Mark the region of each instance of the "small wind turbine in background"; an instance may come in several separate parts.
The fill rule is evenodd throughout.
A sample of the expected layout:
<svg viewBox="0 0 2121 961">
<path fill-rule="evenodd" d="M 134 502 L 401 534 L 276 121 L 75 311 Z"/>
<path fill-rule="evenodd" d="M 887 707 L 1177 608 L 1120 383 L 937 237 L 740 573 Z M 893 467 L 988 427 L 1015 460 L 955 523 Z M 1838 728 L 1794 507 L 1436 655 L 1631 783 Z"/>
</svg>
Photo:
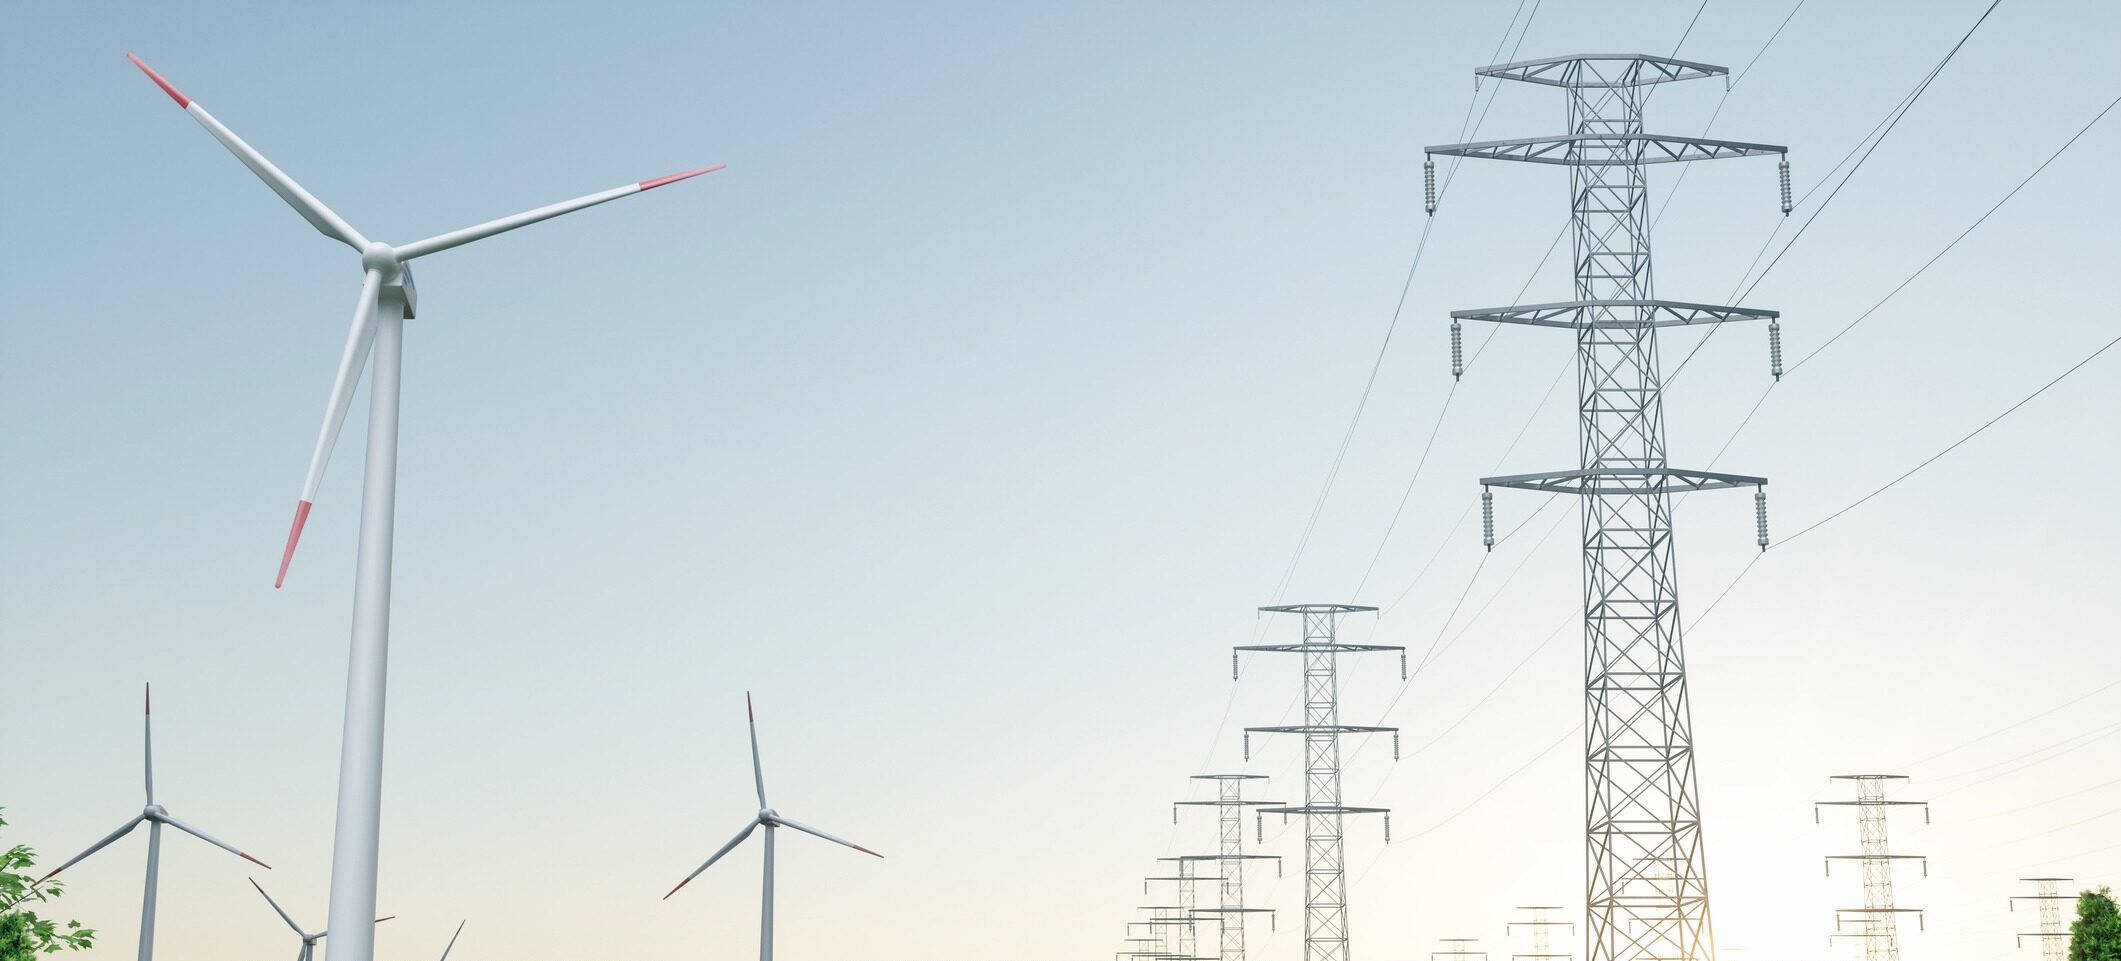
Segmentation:
<svg viewBox="0 0 2121 961">
<path fill-rule="evenodd" d="M 39 883 L 92 855 L 125 836 L 144 822 L 149 826 L 148 850 L 138 947 L 138 961 L 151 961 L 156 914 L 161 828 L 166 824 L 268 869 L 269 865 L 196 827 L 178 819 L 155 801 L 152 754 L 151 684 L 144 688 L 145 795 L 147 801 L 141 813 L 83 851 L 48 872 Z"/>
<path fill-rule="evenodd" d="M 249 879 L 253 885 L 291 929 L 300 937 L 302 945 L 297 957 L 297 961 L 313 961 L 315 944 L 327 936 L 328 931 L 306 932 L 286 913 L 254 879 Z M 388 916 L 374 919 L 379 924 L 396 916 Z"/>
<path fill-rule="evenodd" d="M 758 828 L 765 828 L 764 841 L 760 961 L 771 961 L 773 953 L 773 933 L 775 829 L 784 827 L 815 836 L 881 858 L 881 854 L 853 842 L 783 817 L 767 805 L 757 739 L 755 717 L 750 696 L 747 692 L 747 718 L 750 728 L 750 740 L 755 782 L 760 809 L 749 824 L 663 897 L 668 898 L 744 841 Z"/>
<path fill-rule="evenodd" d="M 564 214 L 720 169 L 718 164 L 632 183 L 402 245 L 371 241 L 137 57 L 126 56 L 187 113 L 321 233 L 358 251 L 363 274 L 353 318 L 280 564 L 276 585 L 282 584 L 358 382 L 371 352 L 375 357 L 357 561 L 328 924 L 342 933 L 331 952 L 335 961 L 373 961 L 374 947 L 369 921 L 375 910 L 380 824 L 381 782 L 402 350 L 404 321 L 414 316 L 417 297 L 409 261 Z M 535 281 L 551 264 L 526 265 L 527 280 Z"/>
</svg>

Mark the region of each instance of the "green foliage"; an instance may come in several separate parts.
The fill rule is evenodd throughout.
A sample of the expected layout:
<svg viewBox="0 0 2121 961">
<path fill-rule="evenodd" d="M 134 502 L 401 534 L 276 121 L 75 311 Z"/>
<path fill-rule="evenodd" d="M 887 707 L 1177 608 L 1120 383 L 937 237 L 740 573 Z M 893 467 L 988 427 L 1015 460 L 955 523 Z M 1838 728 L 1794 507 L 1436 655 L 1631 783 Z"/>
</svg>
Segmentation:
<svg viewBox="0 0 2121 961">
<path fill-rule="evenodd" d="M 20 871 L 34 865 L 34 852 L 25 845 L 15 845 L 0 854 L 0 961 L 31 961 L 41 955 L 86 948 L 92 946 L 95 931 L 82 927 L 78 921 L 57 922 L 42 918 L 24 906 L 31 903 L 47 901 L 64 893 L 60 882 L 39 883 Z M 0 817 L 0 826 L 6 826 L 6 819 Z"/>
<path fill-rule="evenodd" d="M 2078 915 L 2071 927 L 2069 961 L 2121 961 L 2121 914 L 2109 888 L 2103 887 L 2097 891 L 2083 891 L 2078 902 Z"/>
</svg>

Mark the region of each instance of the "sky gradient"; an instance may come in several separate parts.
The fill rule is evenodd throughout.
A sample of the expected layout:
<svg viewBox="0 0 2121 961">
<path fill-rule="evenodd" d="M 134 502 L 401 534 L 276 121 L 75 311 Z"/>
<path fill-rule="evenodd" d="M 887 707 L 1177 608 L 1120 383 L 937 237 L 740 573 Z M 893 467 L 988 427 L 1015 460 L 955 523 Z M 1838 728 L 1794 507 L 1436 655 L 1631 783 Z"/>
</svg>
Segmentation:
<svg viewBox="0 0 2121 961">
<path fill-rule="evenodd" d="M 1348 761 L 1347 798 L 1394 808 L 1394 838 L 1349 826 L 1354 949 L 1373 961 L 1425 957 L 1438 937 L 1481 937 L 1499 959 L 1513 905 L 1581 903 L 1580 594 L 1567 505 L 1499 491 L 1498 525 L 1525 528 L 1483 559 L 1474 477 L 1575 466 L 1567 385 L 1539 404 L 1570 352 L 1553 330 L 1503 329 L 1452 391 L 1444 330 L 1449 309 L 1563 298 L 1564 263 L 1533 269 L 1568 212 L 1560 171 L 1473 163 L 1453 180 L 1348 459 L 1287 590 L 1275 591 L 1386 330 L 1422 223 L 1421 147 L 1454 141 L 1515 4 L 1053 3 L 413 6 L 19 4 L 0 40 L 0 82 L 15 94 L 0 186 L 0 271 L 11 293 L 0 338 L 0 633 L 18 721 L 0 751 L 9 835 L 54 864 L 138 811 L 140 683 L 155 682 L 159 799 L 275 866 L 256 876 L 306 924 L 324 917 L 366 392 L 359 398 L 284 591 L 270 583 L 359 278 L 355 258 L 305 225 L 124 61 L 132 49 L 367 234 L 398 242 L 705 162 L 729 169 L 422 261 L 420 317 L 408 324 L 384 832 L 379 957 L 430 958 L 467 917 L 456 959 L 749 957 L 757 931 L 755 850 L 658 899 L 752 813 L 741 700 L 755 692 L 771 799 L 783 813 L 883 851 L 882 862 L 796 836 L 781 843 L 779 947 L 784 958 L 1107 957 L 1159 856 L 1210 850 L 1212 818 L 1169 819 L 1190 773 L 1251 770 L 1291 796 L 1297 744 L 1260 738 L 1244 763 L 1237 730 L 1277 721 L 1299 688 L 1293 661 L 1253 658 L 1233 688 L 1227 648 L 1297 631 L 1253 615 L 1261 603 L 1352 600 L 1389 609 L 1349 634 L 1440 653 L 1403 692 L 1389 659 L 1349 663 L 1345 713 L 1407 730 L 1404 761 L 1373 744 Z M 2113 497 L 2121 356 L 2108 355 L 1908 482 L 1762 559 L 1688 637 L 1718 944 L 1731 961 L 1850 958 L 1824 936 L 1858 882 L 1819 859 L 1856 848 L 1854 824 L 1810 811 L 1840 772 L 1904 772 L 1936 817 L 1894 822 L 1895 850 L 1931 855 L 1930 877 L 1902 873 L 1903 901 L 1932 911 L 1910 959 L 2034 958 L 2004 900 L 2034 873 L 2121 882 L 2121 504 Z M 2109 118 L 1919 281 L 1775 390 L 1717 467 L 1768 476 L 1772 526 L 1793 534 L 1932 455 L 2113 336 L 2117 118 Z M 1883 296 L 2115 96 L 2113 4 L 2008 0 L 1746 303 L 1778 309 L 1796 358 Z M 1723 104 L 1715 135 L 1788 145 L 1799 192 L 1816 185 L 1967 28 L 1986 2 L 1808 2 Z M 1657 289 L 1674 300 L 1724 301 L 1779 220 L 1771 160 L 1655 170 Z M 1542 2 L 1519 55 L 1642 50 L 1685 57 L 1742 67 L 1791 8 L 1789 2 Z M 179 836 L 164 843 L 161 957 L 265 957 L 297 945 L 243 879 L 253 866 Z M 1765 331 L 1739 326 L 1709 342 L 1668 396 L 1674 462 L 1703 467 L 1768 383 Z M 1755 557 L 1748 497 L 1689 497 L 1679 509 L 1679 567 L 1690 621 Z M 60 911 L 104 932 L 87 961 L 131 956 L 145 841 L 131 838 L 75 868 Z M 1291 958 L 1300 945 L 1300 830 L 1267 829 L 1293 870 L 1252 889 L 1284 915 L 1254 956 Z M 1557 92 L 1505 84 L 1479 137 L 1559 132 Z M 1710 80 L 1660 91 L 1649 127 L 1698 134 L 1724 92 Z M 1378 546 L 1447 397 L 1450 408 L 1391 539 Z"/>
</svg>

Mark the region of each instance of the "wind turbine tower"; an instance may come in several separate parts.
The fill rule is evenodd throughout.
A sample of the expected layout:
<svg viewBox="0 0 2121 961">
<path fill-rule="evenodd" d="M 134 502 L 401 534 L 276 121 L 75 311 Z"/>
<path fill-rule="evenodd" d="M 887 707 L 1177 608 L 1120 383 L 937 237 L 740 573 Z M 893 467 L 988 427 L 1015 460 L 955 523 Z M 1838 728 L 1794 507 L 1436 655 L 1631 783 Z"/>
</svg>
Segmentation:
<svg viewBox="0 0 2121 961">
<path fill-rule="evenodd" d="M 1479 68 L 1476 76 L 1551 86 L 1566 94 L 1568 130 L 1559 135 L 1428 147 L 1430 174 L 1436 155 L 1558 165 L 1568 170 L 1572 215 L 1574 297 L 1566 301 L 1452 312 L 1453 376 L 1461 374 L 1459 331 L 1466 320 L 1566 329 L 1575 335 L 1579 399 L 1579 463 L 1576 469 L 1483 478 L 1484 543 L 1494 545 L 1491 489 L 1499 486 L 1580 496 L 1585 639 L 1586 914 L 1590 961 L 1707 961 L 1715 956 L 1675 563 L 1671 502 L 1672 493 L 1752 486 L 1761 548 L 1766 546 L 1764 478 L 1673 468 L 1667 459 L 1658 329 L 1748 320 L 1769 320 L 1772 349 L 1776 311 L 1657 299 L 1652 287 L 1647 165 L 1786 154 L 1782 146 L 1643 133 L 1643 107 L 1658 84 L 1727 75 L 1722 67 L 1649 55 L 1595 54 L 1524 61 Z M 1649 878 L 1635 868 L 1644 862 L 1672 868 Z M 1783 211 L 1788 212 L 1786 162 Z"/>
<path fill-rule="evenodd" d="M 1833 776 L 1835 780 L 1853 781 L 1859 794 L 1855 800 L 1815 801 L 1815 824 L 1819 819 L 1819 806 L 1853 806 L 1857 811 L 1861 854 L 1828 856 L 1825 869 L 1829 878 L 1834 860 L 1857 860 L 1861 865 L 1864 900 L 1863 907 L 1836 909 L 1834 938 L 1861 939 L 1866 961 L 1899 961 L 1898 915 L 1914 913 L 1920 929 L 1924 920 L 1921 909 L 1896 906 L 1893 885 L 1893 862 L 1910 859 L 1919 862 L 1926 877 L 1926 859 L 1923 855 L 1891 853 L 1888 835 L 1887 814 L 1890 808 L 1900 806 L 1920 806 L 1928 823 L 1927 801 L 1888 800 L 1884 793 L 1888 782 L 1907 779 L 1901 775 L 1865 774 Z M 1844 930 L 1844 925 L 1854 925 L 1854 932 Z"/>
<path fill-rule="evenodd" d="M 1245 916 L 1250 913 L 1266 913 L 1272 926 L 1273 908 L 1246 907 L 1244 889 L 1245 861 L 1271 858 L 1279 868 L 1279 855 L 1249 854 L 1244 852 L 1242 815 L 1248 807 L 1262 808 L 1284 806 L 1282 802 L 1243 798 L 1245 782 L 1253 780 L 1267 780 L 1265 775 L 1241 774 L 1194 775 L 1191 779 L 1209 781 L 1217 786 L 1218 796 L 1215 800 L 1184 800 L 1173 803 L 1173 823 L 1177 824 L 1179 808 L 1183 806 L 1217 807 L 1220 851 L 1218 858 L 1220 877 L 1218 907 L 1195 909 L 1198 914 L 1214 914 L 1220 921 L 1220 961 L 1245 961 Z"/>
<path fill-rule="evenodd" d="M 2020 947 L 2028 937 L 2040 939 L 2043 961 L 2067 961 L 2071 933 L 2063 923 L 2062 914 L 2063 903 L 2078 900 L 2076 895 L 2062 893 L 2060 886 L 2073 883 L 2073 879 L 2045 877 L 2019 879 L 2034 885 L 2037 894 L 2012 896 L 2008 905 L 2014 913 L 2017 900 L 2032 900 L 2037 904 L 2040 932 L 2023 933 L 2016 937 Z"/>
<path fill-rule="evenodd" d="M 1251 733 L 1290 733 L 1303 735 L 1305 792 L 1303 805 L 1260 808 L 1262 812 L 1305 817 L 1305 961 L 1350 961 L 1344 857 L 1344 818 L 1348 815 L 1377 813 L 1384 816 L 1384 839 L 1390 843 L 1390 825 L 1388 808 L 1350 806 L 1342 803 L 1340 739 L 1345 734 L 1392 733 L 1395 761 L 1399 752 L 1397 728 L 1342 724 L 1340 717 L 1337 661 L 1340 654 L 1399 651 L 1402 680 L 1407 675 L 1404 647 L 1337 642 L 1337 621 L 1345 614 L 1376 611 L 1375 607 L 1341 604 L 1304 604 L 1261 607 L 1261 612 L 1300 614 L 1303 632 L 1301 643 L 1240 646 L 1235 651 L 1299 653 L 1303 658 L 1303 724 L 1247 727 L 1244 736 L 1244 755 L 1249 761 Z"/>
</svg>

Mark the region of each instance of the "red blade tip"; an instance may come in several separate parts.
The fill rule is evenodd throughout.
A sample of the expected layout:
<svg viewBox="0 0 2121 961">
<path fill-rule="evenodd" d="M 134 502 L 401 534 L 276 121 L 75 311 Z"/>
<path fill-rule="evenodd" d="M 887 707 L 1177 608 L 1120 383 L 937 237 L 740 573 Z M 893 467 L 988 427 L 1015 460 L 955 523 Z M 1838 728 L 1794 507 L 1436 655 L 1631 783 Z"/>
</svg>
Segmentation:
<svg viewBox="0 0 2121 961">
<path fill-rule="evenodd" d="M 272 869 L 270 865 L 245 852 L 238 851 L 239 856 L 245 859 L 264 867 L 269 870 Z"/>
<path fill-rule="evenodd" d="M 387 916 L 380 918 L 376 919 L 374 923 L 381 923 L 388 920 L 395 918 L 395 916 Z"/>
<path fill-rule="evenodd" d="M 299 502 L 283 552 L 283 556 L 274 585 L 277 590 L 282 586 L 294 553 L 313 505 L 311 501 L 303 500 Z"/>
<path fill-rule="evenodd" d="M 144 694 L 144 709 L 143 713 L 151 715 L 151 682 L 145 685 Z"/>
<path fill-rule="evenodd" d="M 646 190 L 722 169 L 727 165 L 718 163 L 704 167 L 678 173 L 663 176 L 639 182 L 638 187 L 642 190 Z"/>
<path fill-rule="evenodd" d="M 751 695 L 748 691 L 746 695 L 747 709 L 747 720 L 755 723 L 755 712 L 753 708 Z"/>
<path fill-rule="evenodd" d="M 669 892 L 664 895 L 663 900 L 667 900 L 679 890 L 687 884 L 692 878 L 689 877 L 682 881 Z"/>
<path fill-rule="evenodd" d="M 128 59 L 143 72 L 182 108 L 188 108 L 191 100 L 133 53 L 127 52 Z"/>
<path fill-rule="evenodd" d="M 37 883 L 41 884 L 43 881 L 48 880 L 52 877 L 61 872 L 64 868 L 55 868 L 42 877 L 38 879 Z"/>
<path fill-rule="evenodd" d="M 884 857 L 879 853 L 859 845 L 852 845 L 853 849 L 880 858 Z"/>
</svg>

